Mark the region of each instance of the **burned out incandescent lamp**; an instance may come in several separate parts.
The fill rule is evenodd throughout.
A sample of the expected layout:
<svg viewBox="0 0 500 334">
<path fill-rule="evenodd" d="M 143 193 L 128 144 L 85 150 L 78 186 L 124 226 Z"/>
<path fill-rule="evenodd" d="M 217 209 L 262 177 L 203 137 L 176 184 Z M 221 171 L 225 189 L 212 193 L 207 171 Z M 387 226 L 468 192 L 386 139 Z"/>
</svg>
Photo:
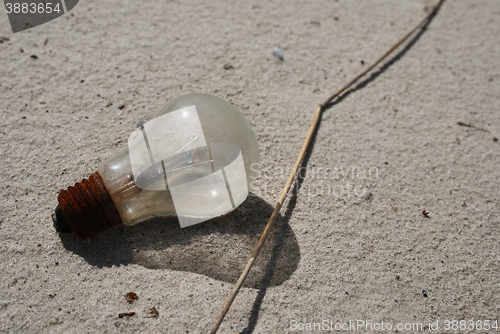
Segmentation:
<svg viewBox="0 0 500 334">
<path fill-rule="evenodd" d="M 80 238 L 88 238 L 119 224 L 132 225 L 152 217 L 163 216 L 177 216 L 182 228 L 228 213 L 237 207 L 245 200 L 258 173 L 259 154 L 257 141 L 250 125 L 242 113 L 229 103 L 217 97 L 204 94 L 188 94 L 174 99 L 161 109 L 157 117 L 134 130 L 128 138 L 128 147 L 115 156 L 101 163 L 97 172 L 81 182 L 62 190 L 58 196 L 58 205 L 52 216 L 55 228 L 60 232 L 72 232 Z"/>
</svg>

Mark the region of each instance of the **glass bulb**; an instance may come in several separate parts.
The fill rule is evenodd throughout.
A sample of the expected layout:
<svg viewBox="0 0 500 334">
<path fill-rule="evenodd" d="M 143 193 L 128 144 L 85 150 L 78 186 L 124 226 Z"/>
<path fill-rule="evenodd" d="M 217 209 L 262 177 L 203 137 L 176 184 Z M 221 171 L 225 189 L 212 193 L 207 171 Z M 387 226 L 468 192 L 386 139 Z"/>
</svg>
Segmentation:
<svg viewBox="0 0 500 334">
<path fill-rule="evenodd" d="M 172 100 L 159 111 L 157 117 L 147 122 L 132 132 L 128 139 L 128 147 L 115 156 L 101 163 L 97 173 L 114 205 L 122 223 L 126 225 L 132 225 L 152 217 L 163 216 L 177 216 L 182 228 L 228 213 L 240 205 L 246 198 L 258 173 L 259 154 L 257 141 L 249 124 L 242 113 L 229 103 L 217 97 L 204 94 L 188 94 Z M 66 213 L 72 210 L 61 198 L 62 190 L 59 200 L 62 211 L 53 218 L 57 229 L 64 230 L 60 226 L 66 218 L 73 232 L 78 222 L 71 222 Z M 89 177 L 90 184 L 87 188 L 92 189 L 92 181 Z M 69 187 L 67 191 L 77 188 L 78 184 L 73 187 Z M 74 202 L 75 195 L 67 197 Z M 96 198 L 101 195 L 94 195 L 86 197 Z M 84 194 L 89 191 L 83 190 L 79 193 Z"/>
</svg>

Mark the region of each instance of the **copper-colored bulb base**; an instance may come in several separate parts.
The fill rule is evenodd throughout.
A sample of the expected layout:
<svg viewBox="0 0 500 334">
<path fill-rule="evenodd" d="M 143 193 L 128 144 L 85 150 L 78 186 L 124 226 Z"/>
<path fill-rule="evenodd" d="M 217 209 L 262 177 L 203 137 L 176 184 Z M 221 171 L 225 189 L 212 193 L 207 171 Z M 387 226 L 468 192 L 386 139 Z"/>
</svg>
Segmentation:
<svg viewBox="0 0 500 334">
<path fill-rule="evenodd" d="M 98 234 L 122 223 L 120 216 L 98 172 L 96 172 L 88 178 L 60 192 L 58 196 L 59 205 L 53 217 L 55 227 L 60 232 L 72 232 L 78 237 L 84 239 L 92 237 Z"/>
</svg>

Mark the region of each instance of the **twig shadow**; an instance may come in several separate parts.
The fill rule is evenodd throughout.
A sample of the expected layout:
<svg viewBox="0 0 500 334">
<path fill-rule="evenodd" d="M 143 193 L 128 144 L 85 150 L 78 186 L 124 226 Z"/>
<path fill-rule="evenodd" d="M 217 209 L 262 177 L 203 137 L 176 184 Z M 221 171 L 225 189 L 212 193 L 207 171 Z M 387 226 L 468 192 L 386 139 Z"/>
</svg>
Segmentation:
<svg viewBox="0 0 500 334">
<path fill-rule="evenodd" d="M 355 86 L 342 94 L 323 107 L 322 112 L 319 117 L 318 124 L 315 130 L 309 146 L 299 169 L 301 171 L 297 177 L 287 209 L 283 218 L 287 223 L 280 228 L 280 236 L 286 234 L 289 228 L 288 222 L 296 206 L 298 194 L 306 175 L 308 162 L 311 156 L 315 143 L 317 135 L 321 126 L 322 118 L 324 112 L 340 102 L 352 93 L 363 88 L 382 74 L 391 66 L 403 57 L 420 38 L 425 33 L 426 29 L 438 12 L 439 8 L 436 11 L 422 27 L 418 33 L 409 40 L 404 48 L 400 51 L 375 72 Z M 248 334 L 253 333 L 257 324 L 260 309 L 268 288 L 272 285 L 269 283 L 273 281 L 274 269 L 273 261 L 277 261 L 283 246 L 277 243 L 273 250 L 273 255 L 268 263 L 263 281 L 258 294 L 253 304 L 249 319 Z"/>
<path fill-rule="evenodd" d="M 382 66 L 378 70 L 374 72 L 367 78 L 363 80 L 353 87 L 354 88 L 349 89 L 339 96 L 323 107 L 323 111 L 329 109 L 340 102 L 351 94 L 365 87 L 386 71 L 388 69 L 395 63 L 398 61 L 412 48 L 425 32 L 432 21 L 437 14 L 444 1 L 438 5 L 438 7 L 432 16 L 430 16 L 428 21 L 422 26 L 418 33 L 413 36 L 402 49 L 391 58 Z"/>
<path fill-rule="evenodd" d="M 279 242 L 288 234 L 291 229 L 288 223 L 296 205 L 299 192 L 307 173 L 307 168 L 308 162 L 313 150 L 314 143 L 322 121 L 322 113 L 319 118 L 317 127 L 311 139 L 311 143 L 305 155 L 299 170 L 301 171 L 298 175 L 291 191 L 292 193 L 285 213 L 283 218 L 286 223 L 279 228 L 274 229 L 278 230 L 279 236 L 273 250 L 272 256 L 266 268 L 265 275 L 256 298 L 253 304 L 249 320 L 248 333 L 252 333 L 254 330 L 258 321 L 259 311 L 268 288 L 272 286 L 270 283 L 274 280 L 276 263 L 279 261 L 281 251 L 284 247 L 283 242 Z M 287 258 L 289 255 L 287 250 Z"/>
</svg>

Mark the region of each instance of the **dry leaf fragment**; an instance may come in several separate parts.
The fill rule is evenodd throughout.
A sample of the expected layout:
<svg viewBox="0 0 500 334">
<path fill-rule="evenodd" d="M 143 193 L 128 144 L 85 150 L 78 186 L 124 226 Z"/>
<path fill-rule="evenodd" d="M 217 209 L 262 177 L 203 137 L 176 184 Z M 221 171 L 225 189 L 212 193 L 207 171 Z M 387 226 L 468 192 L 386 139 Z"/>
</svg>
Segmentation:
<svg viewBox="0 0 500 334">
<path fill-rule="evenodd" d="M 122 313 L 119 313 L 118 317 L 120 318 L 127 317 L 135 316 L 137 314 L 134 312 L 126 312 Z"/>
<path fill-rule="evenodd" d="M 149 310 L 149 317 L 158 317 L 159 315 L 159 311 L 155 308 L 157 307 L 151 307 Z"/>
<path fill-rule="evenodd" d="M 130 292 L 126 294 L 125 297 L 127 301 L 127 302 L 132 303 L 138 298 L 137 294 L 134 293 L 134 292 Z"/>
</svg>

